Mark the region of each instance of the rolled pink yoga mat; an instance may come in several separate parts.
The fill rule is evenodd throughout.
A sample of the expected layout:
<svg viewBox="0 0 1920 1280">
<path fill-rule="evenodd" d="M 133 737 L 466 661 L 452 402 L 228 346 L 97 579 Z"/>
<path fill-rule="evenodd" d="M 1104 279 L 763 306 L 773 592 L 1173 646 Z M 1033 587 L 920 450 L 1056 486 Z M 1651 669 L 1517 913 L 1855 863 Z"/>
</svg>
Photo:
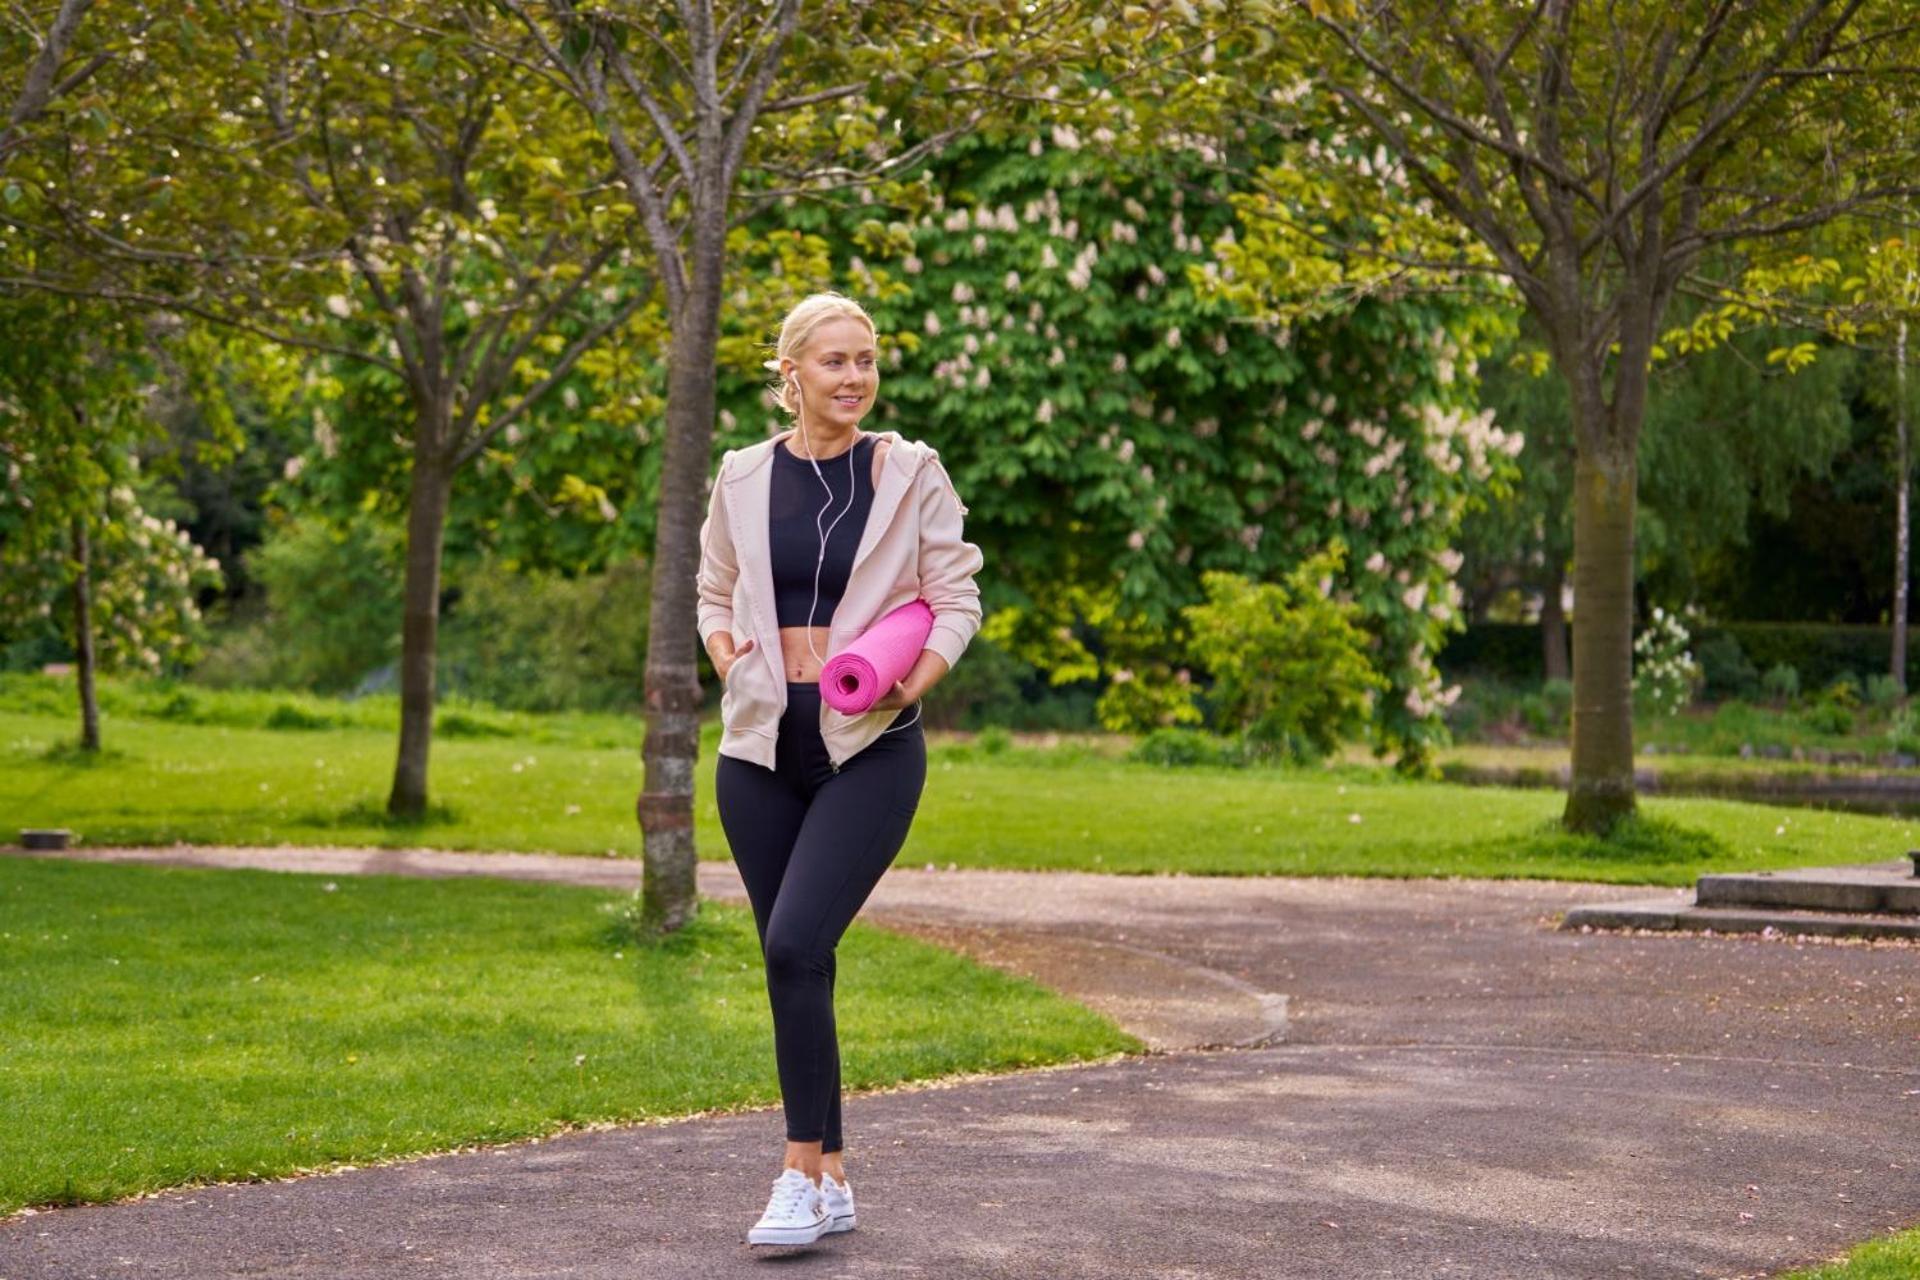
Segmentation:
<svg viewBox="0 0 1920 1280">
<path fill-rule="evenodd" d="M 933 613 L 926 601 L 916 598 L 884 615 L 842 651 L 828 659 L 822 667 L 820 683 L 823 700 L 841 714 L 862 715 L 912 669 L 932 628 Z"/>
</svg>

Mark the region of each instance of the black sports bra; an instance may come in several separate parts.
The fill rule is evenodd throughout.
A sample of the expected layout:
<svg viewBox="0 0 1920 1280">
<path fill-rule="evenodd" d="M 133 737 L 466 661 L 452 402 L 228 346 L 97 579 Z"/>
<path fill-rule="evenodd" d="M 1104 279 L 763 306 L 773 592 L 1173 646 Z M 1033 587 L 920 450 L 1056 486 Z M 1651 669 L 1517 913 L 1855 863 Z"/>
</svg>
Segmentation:
<svg viewBox="0 0 1920 1280">
<path fill-rule="evenodd" d="M 783 442 L 775 445 L 769 516 L 770 553 L 777 626 L 828 626 L 847 584 L 856 550 L 873 503 L 872 460 L 875 436 L 865 435 L 843 454 L 816 462 L 794 455 Z M 824 561 L 820 560 L 821 532 L 827 530 Z M 815 596 L 816 567 L 818 571 L 818 600 Z"/>
</svg>

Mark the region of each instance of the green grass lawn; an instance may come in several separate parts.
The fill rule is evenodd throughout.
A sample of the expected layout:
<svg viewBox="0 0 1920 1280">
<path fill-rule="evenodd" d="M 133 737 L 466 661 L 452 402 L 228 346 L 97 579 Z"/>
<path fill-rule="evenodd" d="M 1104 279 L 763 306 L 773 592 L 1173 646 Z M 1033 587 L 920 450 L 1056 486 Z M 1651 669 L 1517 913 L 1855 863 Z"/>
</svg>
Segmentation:
<svg viewBox="0 0 1920 1280">
<path fill-rule="evenodd" d="M 1117 760 L 1087 747 L 987 749 L 934 736 L 928 786 L 900 864 L 1187 873 L 1520 876 L 1681 885 L 1702 872 L 1886 859 L 1910 847 L 1915 821 L 1691 797 L 1642 797 L 1643 812 L 1669 825 L 1661 838 L 1605 843 L 1568 837 L 1550 829 L 1564 802 L 1558 792 L 1409 782 L 1379 768 L 1356 765 L 1290 769 L 1166 768 Z M 459 729 L 435 740 L 431 764 L 433 815 L 421 824 L 391 824 L 382 813 L 395 749 L 395 731 L 374 707 L 265 696 L 193 692 L 191 713 L 169 712 L 160 695 L 121 694 L 123 709 L 106 719 L 104 759 L 87 760 L 62 747 L 75 730 L 56 702 L 0 712 L 0 839 L 19 826 L 65 826 L 87 843 L 317 844 L 638 855 L 633 803 L 641 783 L 640 724 L 611 717 L 506 716 L 474 708 L 445 713 Z M 728 857 L 712 797 L 717 724 L 708 721 L 696 780 L 696 837 L 704 857 Z M 13 682 L 0 706 L 21 706 L 20 688 L 46 689 Z M 313 722 L 337 727 L 256 727 Z M 1671 839 L 1674 825 L 1698 834 Z"/>
<path fill-rule="evenodd" d="M 1849 1252 L 1844 1261 L 1808 1269 L 1797 1270 L 1782 1276 L 1777 1280 L 1913 1280 L 1920 1275 L 1920 1230 L 1913 1230 L 1861 1245 Z"/>
<path fill-rule="evenodd" d="M 663 944 L 620 942 L 607 907 L 629 896 L 557 885 L 196 870 L 4 857 L 0 866 L 0 1214 L 30 1205 L 105 1200 L 192 1181 L 244 1179 L 553 1132 L 559 1128 L 779 1103 L 764 972 L 747 908 L 706 900 L 695 923 Z M 1101 1016 L 1027 981 L 857 921 L 840 945 L 836 1003 L 844 1088 L 1101 1056 L 1144 1047 Z M 847 1146 L 856 1155 L 862 1140 L 856 1103 L 847 1104 Z"/>
</svg>

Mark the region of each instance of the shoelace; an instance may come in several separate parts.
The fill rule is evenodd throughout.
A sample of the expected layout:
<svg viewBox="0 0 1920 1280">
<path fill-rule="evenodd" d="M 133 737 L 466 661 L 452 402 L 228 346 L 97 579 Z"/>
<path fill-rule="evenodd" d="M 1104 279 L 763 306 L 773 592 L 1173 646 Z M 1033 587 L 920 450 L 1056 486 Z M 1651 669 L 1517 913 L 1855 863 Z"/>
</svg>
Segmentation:
<svg viewBox="0 0 1920 1280">
<path fill-rule="evenodd" d="M 795 1180 L 782 1177 L 775 1180 L 768 1208 L 770 1212 L 777 1212 L 782 1214 L 804 1202 L 809 1191 L 815 1189 L 811 1181 L 804 1178 Z"/>
</svg>

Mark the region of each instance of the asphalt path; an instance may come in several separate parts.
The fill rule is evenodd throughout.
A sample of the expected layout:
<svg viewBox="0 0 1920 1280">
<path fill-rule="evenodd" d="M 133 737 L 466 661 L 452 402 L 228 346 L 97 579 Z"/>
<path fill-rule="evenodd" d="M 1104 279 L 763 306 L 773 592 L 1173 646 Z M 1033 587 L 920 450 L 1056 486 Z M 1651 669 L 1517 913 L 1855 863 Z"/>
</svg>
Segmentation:
<svg viewBox="0 0 1920 1280">
<path fill-rule="evenodd" d="M 1563 932 L 1554 926 L 1569 905 L 1648 895 L 1647 888 L 1530 881 L 1151 876 L 938 869 L 898 865 L 883 879 L 861 919 L 940 942 L 1054 986 L 1112 1015 L 1154 1047 L 1148 1054 L 1088 1064 L 848 1094 L 846 1159 L 860 1226 L 799 1250 L 764 1250 L 743 1243 L 779 1168 L 779 1108 L 600 1130 L 276 1182 L 178 1189 L 140 1200 L 21 1215 L 0 1223 L 0 1280 L 52 1277 L 725 1277 L 781 1271 L 823 1276 L 1429 1278 L 1759 1277 L 1829 1258 L 1866 1239 L 1920 1221 L 1920 948 L 1905 943 Z M 616 886 L 637 882 L 630 861 L 388 850 L 80 850 L 86 856 L 346 874 L 500 874 Z M 702 863 L 701 893 L 744 900 L 730 863 Z"/>
</svg>

